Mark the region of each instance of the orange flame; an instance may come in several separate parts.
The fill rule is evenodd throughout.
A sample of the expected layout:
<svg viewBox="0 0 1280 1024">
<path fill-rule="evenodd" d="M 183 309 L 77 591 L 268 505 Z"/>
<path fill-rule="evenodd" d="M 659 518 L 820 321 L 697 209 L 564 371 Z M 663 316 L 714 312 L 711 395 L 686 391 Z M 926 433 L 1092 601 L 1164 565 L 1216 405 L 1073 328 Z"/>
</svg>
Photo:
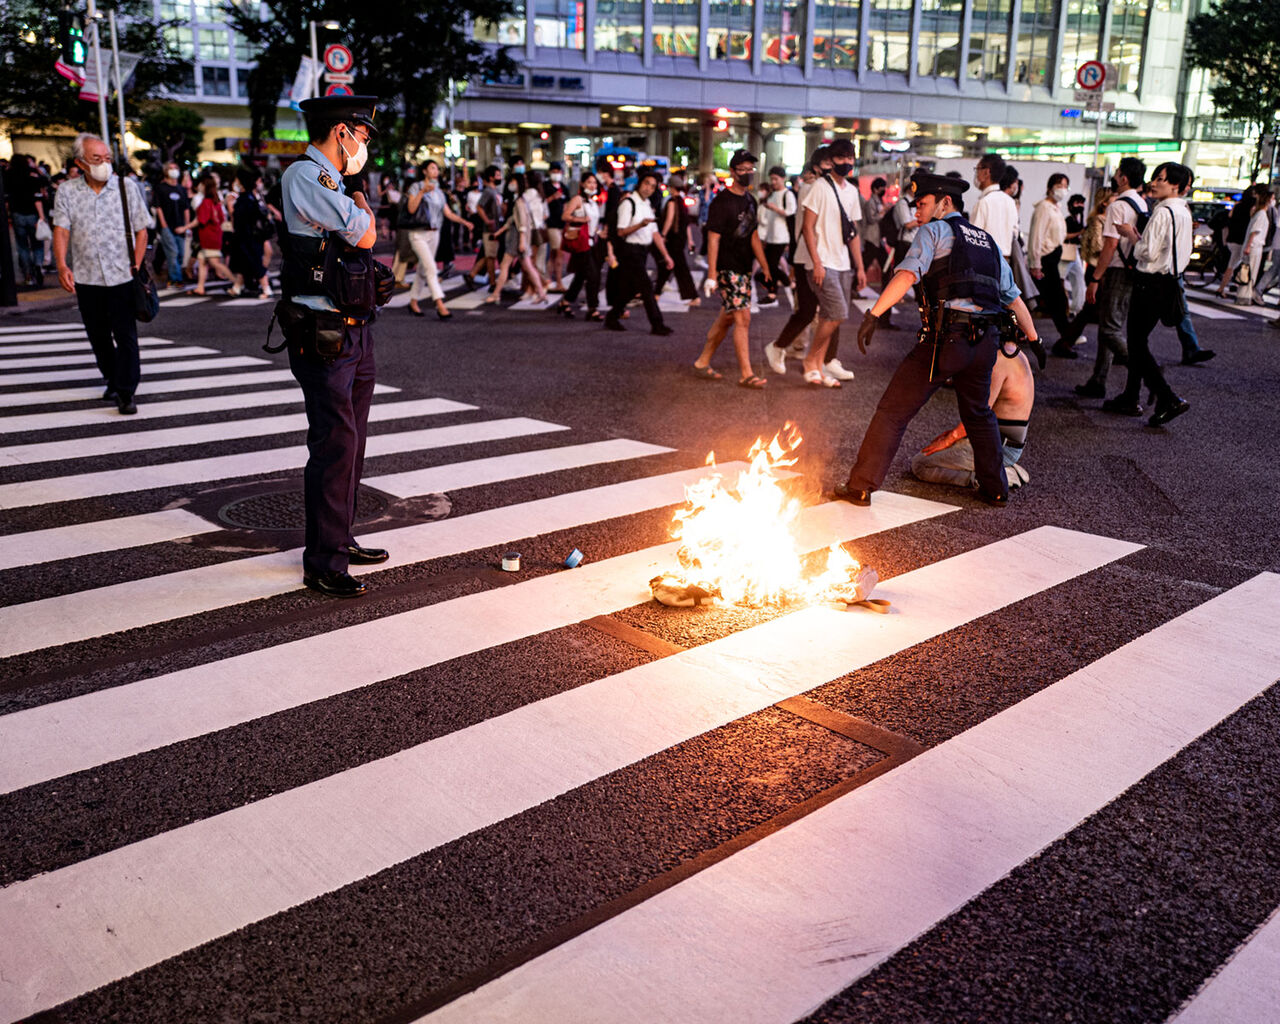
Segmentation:
<svg viewBox="0 0 1280 1024">
<path fill-rule="evenodd" d="M 715 603 L 758 607 L 841 599 L 854 594 L 862 566 L 839 544 L 831 545 L 823 571 L 807 574 L 795 530 L 802 502 L 788 496 L 782 481 L 793 464 L 803 437 L 790 421 L 769 443 L 757 438 L 750 451 L 748 467 L 740 473 L 732 488 L 725 487 L 723 475 L 716 470 L 713 453 L 707 457 L 713 472 L 686 488 L 686 505 L 673 516 L 672 537 L 682 542 L 677 554 L 681 572 L 668 573 L 652 582 L 671 588 L 696 588 L 714 595 Z"/>
</svg>

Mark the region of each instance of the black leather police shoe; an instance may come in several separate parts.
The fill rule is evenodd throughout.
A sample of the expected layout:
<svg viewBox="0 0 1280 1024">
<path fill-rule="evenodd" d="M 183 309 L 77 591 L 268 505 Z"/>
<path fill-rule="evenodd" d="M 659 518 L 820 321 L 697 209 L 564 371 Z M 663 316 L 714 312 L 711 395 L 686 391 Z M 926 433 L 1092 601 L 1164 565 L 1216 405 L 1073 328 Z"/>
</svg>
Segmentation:
<svg viewBox="0 0 1280 1024">
<path fill-rule="evenodd" d="M 304 574 L 303 582 L 306 587 L 328 596 L 347 598 L 362 596 L 368 592 L 367 586 L 354 578 L 344 571 L 330 571 L 316 574 Z"/>
<path fill-rule="evenodd" d="M 1003 494 L 991 494 L 980 488 L 979 487 L 977 494 L 980 500 L 989 505 L 995 507 L 1006 507 L 1009 503 L 1009 497 L 1007 493 Z"/>
<path fill-rule="evenodd" d="M 1186 354 L 1181 361 L 1181 365 L 1195 365 L 1212 359 L 1216 354 L 1214 350 L 1197 349 Z"/>
<path fill-rule="evenodd" d="M 1161 426 L 1189 410 L 1190 403 L 1175 396 L 1167 403 L 1158 404 L 1154 414 L 1148 419 L 1148 424 L 1153 427 Z"/>
<path fill-rule="evenodd" d="M 102 398 L 105 401 L 115 402 L 118 397 L 117 391 L 112 387 L 108 386 L 103 393 Z"/>
<path fill-rule="evenodd" d="M 120 394 L 116 396 L 117 409 L 123 415 L 131 415 L 137 413 L 137 408 L 132 396 Z"/>
<path fill-rule="evenodd" d="M 871 491 L 867 490 L 851 488 L 846 484 L 838 484 L 833 489 L 833 495 L 836 499 L 846 501 L 860 507 L 868 507 L 871 503 Z"/>
<path fill-rule="evenodd" d="M 671 336 L 674 332 L 673 328 L 664 324 L 659 324 L 651 328 L 650 334 L 658 336 Z"/>
<path fill-rule="evenodd" d="M 376 548 L 368 548 L 357 545 L 349 545 L 347 548 L 350 564 L 365 565 L 376 564 L 388 561 L 389 553 L 386 549 Z"/>
<path fill-rule="evenodd" d="M 1143 409 L 1141 405 L 1136 402 L 1130 402 L 1121 397 L 1104 400 L 1102 407 L 1103 411 L 1114 414 L 1135 417 L 1142 415 Z"/>
</svg>

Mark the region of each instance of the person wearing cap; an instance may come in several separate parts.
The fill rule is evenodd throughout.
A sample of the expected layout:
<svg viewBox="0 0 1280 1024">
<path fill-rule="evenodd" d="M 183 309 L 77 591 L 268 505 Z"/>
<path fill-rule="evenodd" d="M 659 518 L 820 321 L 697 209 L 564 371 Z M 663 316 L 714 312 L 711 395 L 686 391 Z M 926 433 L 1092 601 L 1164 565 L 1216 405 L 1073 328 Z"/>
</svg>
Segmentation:
<svg viewBox="0 0 1280 1024">
<path fill-rule="evenodd" d="M 348 260 L 336 263 L 328 256 L 341 250 L 373 276 L 372 248 L 377 236 L 374 214 L 358 179 L 344 192 L 343 177 L 360 175 L 366 161 L 376 101 L 373 97 L 315 97 L 301 102 L 310 143 L 303 156 L 284 172 L 280 188 L 285 231 L 280 238 L 283 258 L 281 321 L 294 327 L 286 332 L 291 370 L 303 389 L 308 423 L 308 459 L 304 473 L 305 516 L 304 585 L 325 595 L 348 598 L 366 594 L 367 586 L 350 576 L 348 566 L 386 562 L 388 551 L 360 546 L 351 533 L 364 452 L 368 414 L 375 381 L 372 322 L 376 307 L 367 292 L 355 299 L 356 283 L 343 273 Z M 334 302 L 339 294 L 345 295 L 342 310 Z"/>
<path fill-rule="evenodd" d="M 999 507 L 1009 502 L 1001 430 L 990 404 L 993 366 L 1000 355 L 1016 360 L 1019 346 L 1002 341 L 1003 310 L 1011 310 L 1021 331 L 1041 356 L 1034 323 L 1013 281 L 1012 272 L 993 236 L 972 226 L 963 216 L 963 194 L 969 187 L 963 180 L 920 172 L 914 176 L 908 190 L 916 202 L 916 216 L 923 224 L 892 279 L 863 318 L 857 341 L 864 354 L 881 317 L 917 283 L 924 325 L 920 340 L 901 362 L 878 404 L 846 483 L 835 487 L 835 497 L 863 506 L 870 505 L 872 492 L 880 488 L 911 420 L 948 377 L 953 381 L 961 420 L 973 451 L 974 472 L 980 498 Z"/>
<path fill-rule="evenodd" d="M 753 263 L 759 262 L 768 287 L 772 285 L 772 276 L 757 229 L 757 202 L 750 188 L 757 163 L 755 155 L 741 148 L 730 158 L 731 183 L 712 199 L 706 225 L 708 244 L 708 274 L 704 285 L 709 295 L 714 287 L 720 294 L 722 310 L 708 332 L 703 349 L 694 365 L 695 375 L 714 381 L 722 376 L 709 366 L 714 353 L 731 328 L 739 367 L 738 386 L 751 389 L 762 389 L 766 384 L 765 379 L 754 374 L 750 361 L 749 344 L 752 287 L 751 278 Z"/>
</svg>

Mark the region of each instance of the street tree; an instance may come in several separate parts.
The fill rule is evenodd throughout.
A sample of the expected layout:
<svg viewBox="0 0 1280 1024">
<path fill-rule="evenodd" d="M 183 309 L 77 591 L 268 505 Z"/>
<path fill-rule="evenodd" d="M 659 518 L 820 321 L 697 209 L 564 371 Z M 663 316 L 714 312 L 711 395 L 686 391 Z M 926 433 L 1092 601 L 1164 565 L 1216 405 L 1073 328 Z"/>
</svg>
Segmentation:
<svg viewBox="0 0 1280 1024">
<path fill-rule="evenodd" d="M 280 0 L 272 5 L 269 20 L 260 18 L 258 5 L 227 0 L 224 10 L 229 24 L 249 41 L 258 64 L 247 76 L 253 141 L 273 136 L 281 96 L 292 82 L 302 56 L 309 54 L 309 21 L 339 23 L 338 37 L 352 50 L 357 93 L 376 95 L 395 112 L 394 124 L 379 118 L 380 131 L 371 147 L 378 154 L 398 154 L 421 145 L 432 131 L 432 113 L 447 93 L 449 79 L 462 83 L 475 76 L 509 73 L 517 67 L 505 48 L 491 48 L 472 38 L 466 27 L 471 21 L 494 22 L 514 12 L 514 0 L 397 0 L 373 5 L 364 0 Z"/>
<path fill-rule="evenodd" d="M 0 116 L 19 131 L 99 130 L 98 106 L 78 99 L 80 87 L 55 72 L 55 64 L 62 55 L 61 5 L 44 0 L 5 0 L 0 5 L 0 107 Z M 117 6 L 120 49 L 142 55 L 126 99 L 130 107 L 181 83 L 190 74 L 192 66 L 171 44 L 165 30 L 168 24 L 154 22 L 152 0 L 121 0 Z M 110 55 L 106 21 L 101 25 L 104 75 L 109 75 Z"/>
<path fill-rule="evenodd" d="M 202 116 L 191 107 L 171 102 L 158 102 L 150 105 L 144 113 L 136 134 L 154 147 L 159 163 L 175 161 L 187 166 L 195 164 L 198 160 L 204 134 Z"/>
<path fill-rule="evenodd" d="M 1280 24 L 1280 0 L 1220 0 L 1188 22 L 1186 54 L 1191 65 L 1211 73 L 1210 94 L 1217 112 L 1227 118 L 1246 122 L 1258 128 L 1258 142 L 1254 155 L 1251 180 L 1256 180 L 1261 170 L 1263 135 L 1275 132 L 1280 104 L 1280 37 L 1275 30 Z"/>
</svg>

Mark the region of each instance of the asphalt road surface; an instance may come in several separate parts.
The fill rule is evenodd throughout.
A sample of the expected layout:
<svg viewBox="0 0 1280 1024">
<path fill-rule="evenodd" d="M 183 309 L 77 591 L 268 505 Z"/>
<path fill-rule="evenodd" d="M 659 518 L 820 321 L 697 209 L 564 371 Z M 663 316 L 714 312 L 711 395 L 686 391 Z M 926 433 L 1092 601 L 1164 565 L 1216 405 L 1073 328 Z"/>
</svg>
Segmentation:
<svg viewBox="0 0 1280 1024">
<path fill-rule="evenodd" d="M 1024 463 L 1031 479 L 1003 510 L 909 476 L 906 457 L 956 421 L 954 396 L 940 391 L 913 424 L 884 489 L 866 510 L 822 497 L 846 473 L 874 406 L 913 334 L 882 331 L 865 358 L 848 339 L 841 357 L 858 377 L 841 389 L 805 389 L 796 362 L 762 392 L 739 390 L 727 343 L 716 383 L 689 373 L 714 312 L 664 300 L 674 337 L 652 337 L 636 309 L 623 335 L 522 304 L 495 308 L 458 296 L 452 323 L 409 316 L 401 293 L 376 325 L 379 372 L 357 536 L 392 550 L 392 562 L 362 571 L 372 595 L 343 603 L 301 589 L 299 507 L 305 417 L 284 356 L 262 353 L 269 303 L 172 295 L 146 337 L 138 416 L 121 418 L 106 404 L 73 308 L 0 317 L 0 1020 L 62 1022 L 765 1022 L 1280 1022 L 1280 760 L 1279 337 L 1262 315 L 1195 296 L 1196 329 L 1216 360 L 1182 368 L 1172 332 L 1159 328 L 1154 349 L 1192 411 L 1163 429 L 1108 415 L 1071 391 L 1088 376 L 1093 348 L 1041 372 Z M 648 578 L 675 563 L 669 523 L 711 450 L 727 465 L 792 420 L 805 437 L 796 481 L 806 548 L 840 542 L 879 573 L 888 616 L 860 608 L 666 609 L 648 600 Z M 785 302 L 754 319 L 755 362 L 788 313 Z M 522 554 L 519 573 L 499 570 L 506 551 Z"/>
</svg>

